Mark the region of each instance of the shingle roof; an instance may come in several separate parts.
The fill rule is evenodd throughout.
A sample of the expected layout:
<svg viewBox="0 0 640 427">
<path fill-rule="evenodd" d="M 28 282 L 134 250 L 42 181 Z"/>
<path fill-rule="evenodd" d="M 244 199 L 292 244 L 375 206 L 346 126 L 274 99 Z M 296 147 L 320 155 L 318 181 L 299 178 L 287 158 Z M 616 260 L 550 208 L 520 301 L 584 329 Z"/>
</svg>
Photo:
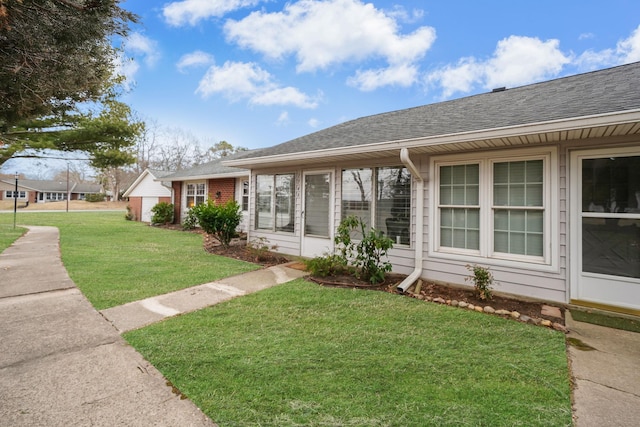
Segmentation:
<svg viewBox="0 0 640 427">
<path fill-rule="evenodd" d="M 162 177 L 163 180 L 172 181 L 178 181 L 195 178 L 209 177 L 213 177 L 221 175 L 228 176 L 243 176 L 249 174 L 248 170 L 236 167 L 224 166 L 221 161 L 236 158 L 241 154 L 250 153 L 249 151 L 245 152 L 240 152 L 233 155 L 218 159 L 187 169 L 174 172 Z"/>
<path fill-rule="evenodd" d="M 640 62 L 505 90 L 492 92 L 428 105 L 369 116 L 350 121 L 276 145 L 241 157 L 247 159 L 356 146 L 383 142 L 398 141 L 537 123 L 640 109 Z"/>
<path fill-rule="evenodd" d="M 67 186 L 72 193 L 97 193 L 101 192 L 101 186 L 97 184 L 90 184 L 69 182 L 52 180 L 39 180 L 19 179 L 19 186 L 41 192 L 67 192 Z M 15 182 L 13 181 L 3 180 L 3 182 Z"/>
</svg>

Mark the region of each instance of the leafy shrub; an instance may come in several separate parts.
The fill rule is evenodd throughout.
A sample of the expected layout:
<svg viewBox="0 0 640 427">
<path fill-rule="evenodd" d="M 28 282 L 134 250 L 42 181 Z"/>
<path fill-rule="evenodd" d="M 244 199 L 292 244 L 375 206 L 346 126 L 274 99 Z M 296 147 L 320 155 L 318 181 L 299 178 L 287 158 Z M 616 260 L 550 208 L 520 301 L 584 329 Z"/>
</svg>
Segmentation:
<svg viewBox="0 0 640 427">
<path fill-rule="evenodd" d="M 354 266 L 356 277 L 366 280 L 373 284 L 383 282 L 385 278 L 385 273 L 391 271 L 392 267 L 391 263 L 387 261 L 383 261 L 383 257 L 388 257 L 388 250 L 393 247 L 393 241 L 389 238 L 384 236 L 382 232 L 372 228 L 367 231 L 365 223 L 358 217 L 351 215 L 342 220 L 337 230 L 337 234 L 335 240 L 340 257 L 348 263 Z M 352 231 L 359 231 L 363 238 L 358 242 L 352 240 L 351 235 Z"/>
<path fill-rule="evenodd" d="M 494 280 L 492 273 L 490 272 L 488 268 L 476 265 L 467 265 L 466 268 L 473 274 L 464 279 L 473 282 L 476 293 L 481 300 L 492 300 L 492 291 L 491 291 Z"/>
<path fill-rule="evenodd" d="M 101 202 L 105 201 L 106 197 L 107 196 L 103 193 L 90 193 L 85 195 L 85 201 L 90 202 Z"/>
<path fill-rule="evenodd" d="M 319 277 L 323 277 L 341 274 L 348 270 L 346 260 L 341 255 L 335 254 L 327 254 L 321 257 L 317 257 L 303 261 L 307 270 L 314 276 Z"/>
<path fill-rule="evenodd" d="M 193 208 L 189 209 L 185 218 L 182 223 L 182 226 L 183 230 L 191 230 L 195 229 L 198 225 L 197 210 L 198 206 L 194 206 Z"/>
<path fill-rule="evenodd" d="M 125 215 L 125 219 L 129 221 L 133 221 L 136 220 L 135 215 L 132 211 L 131 207 L 132 206 L 128 205 L 126 207 L 127 212 Z"/>
<path fill-rule="evenodd" d="M 168 224 L 173 222 L 174 214 L 174 205 L 166 202 L 160 202 L 150 209 L 153 214 L 151 220 L 151 224 Z"/>
<path fill-rule="evenodd" d="M 242 215 L 238 203 L 232 200 L 224 204 L 218 204 L 209 199 L 206 203 L 198 205 L 194 213 L 201 227 L 206 233 L 214 235 L 224 247 L 228 247 L 232 238 L 236 235 L 236 230 L 241 221 Z"/>
</svg>

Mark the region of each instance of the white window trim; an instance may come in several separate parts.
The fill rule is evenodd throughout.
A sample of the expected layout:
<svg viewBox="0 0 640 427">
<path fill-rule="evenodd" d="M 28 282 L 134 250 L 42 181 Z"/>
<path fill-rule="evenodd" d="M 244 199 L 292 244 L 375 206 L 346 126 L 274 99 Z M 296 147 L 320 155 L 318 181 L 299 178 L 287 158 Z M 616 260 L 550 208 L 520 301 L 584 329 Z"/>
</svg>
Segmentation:
<svg viewBox="0 0 640 427">
<path fill-rule="evenodd" d="M 276 186 L 276 180 L 278 176 L 293 176 L 294 184 L 292 192 L 289 196 L 294 198 L 294 203 L 291 207 L 294 211 L 294 217 L 296 217 L 298 213 L 298 200 L 300 196 L 298 192 L 300 179 L 298 173 L 294 172 L 277 172 L 272 173 L 256 173 L 255 178 L 255 202 L 253 207 L 254 219 L 252 226 L 256 232 L 273 233 L 291 235 L 296 235 L 296 227 L 295 223 L 292 231 L 284 231 L 276 226 L 276 205 L 277 201 Z M 271 228 L 258 227 L 258 208 L 257 204 L 259 203 L 257 192 L 258 187 L 257 180 L 259 176 L 271 176 L 273 179 L 273 185 L 271 193 L 270 207 L 273 218 L 273 223 Z M 297 223 L 299 219 L 295 218 L 295 222 Z M 251 209 L 251 204 L 249 204 L 249 209 Z"/>
<path fill-rule="evenodd" d="M 208 181 L 198 180 L 200 181 L 185 181 L 183 184 L 182 205 L 184 208 L 185 214 L 190 208 L 187 204 L 187 191 L 188 185 L 194 185 L 195 187 L 194 199 L 197 195 L 197 184 L 204 184 L 204 202 L 206 203 L 208 199 Z"/>
<path fill-rule="evenodd" d="M 429 223 L 430 235 L 428 249 L 428 257 L 460 261 L 468 263 L 489 264 L 499 266 L 533 269 L 540 271 L 559 272 L 559 179 L 557 147 L 527 149 L 511 149 L 508 154 L 500 152 L 472 153 L 431 157 L 430 165 L 430 180 L 429 191 L 431 202 L 429 208 Z M 544 257 L 538 257 L 499 253 L 494 253 L 493 204 L 493 187 L 492 176 L 493 164 L 500 162 L 511 162 L 536 159 L 544 159 L 544 167 L 543 204 L 544 208 L 543 233 Z M 440 166 L 468 164 L 479 163 L 480 183 L 479 193 L 480 207 L 480 247 L 478 251 L 455 248 L 440 248 L 439 172 Z"/>
</svg>

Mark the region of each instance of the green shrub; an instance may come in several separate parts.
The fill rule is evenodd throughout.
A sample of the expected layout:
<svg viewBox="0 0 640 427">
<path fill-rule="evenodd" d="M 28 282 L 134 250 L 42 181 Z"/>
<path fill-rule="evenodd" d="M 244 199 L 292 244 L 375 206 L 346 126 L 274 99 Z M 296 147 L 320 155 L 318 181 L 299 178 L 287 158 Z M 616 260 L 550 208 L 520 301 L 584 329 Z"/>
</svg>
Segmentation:
<svg viewBox="0 0 640 427">
<path fill-rule="evenodd" d="M 473 274 L 465 278 L 465 280 L 473 282 L 476 293 L 481 300 L 492 300 L 492 293 L 491 291 L 494 280 L 492 273 L 490 272 L 488 268 L 476 265 L 467 265 L 466 268 Z"/>
<path fill-rule="evenodd" d="M 303 261 L 307 270 L 314 276 L 319 277 L 323 277 L 342 274 L 348 271 L 346 260 L 341 255 L 335 254 L 326 254 L 326 255 Z"/>
<path fill-rule="evenodd" d="M 151 210 L 153 214 L 151 220 L 151 224 L 168 224 L 173 222 L 174 214 L 174 205 L 166 202 L 160 202 L 154 206 Z"/>
<path fill-rule="evenodd" d="M 271 250 L 277 250 L 278 245 L 269 245 L 269 241 L 264 237 L 260 237 L 254 239 L 247 243 L 247 250 L 256 260 L 261 261 L 267 259 L 267 256 Z"/>
<path fill-rule="evenodd" d="M 101 202 L 105 201 L 106 197 L 107 196 L 103 193 L 90 193 L 85 195 L 85 201 L 90 202 Z"/>
<path fill-rule="evenodd" d="M 382 232 L 372 228 L 367 231 L 365 223 L 358 217 L 353 215 L 347 217 L 342 220 L 337 230 L 337 234 L 335 240 L 340 257 L 348 263 L 354 266 L 356 277 L 366 280 L 373 284 L 383 282 L 385 278 L 385 273 L 391 271 L 392 267 L 391 263 L 387 261 L 383 261 L 383 257 L 388 257 L 388 250 L 393 247 L 393 241 L 389 238 L 384 236 Z M 359 242 L 353 241 L 350 234 L 355 231 L 360 231 L 362 238 Z"/>
<path fill-rule="evenodd" d="M 126 207 L 127 212 L 125 215 L 125 219 L 129 221 L 133 221 L 136 220 L 135 215 L 132 211 L 131 207 L 132 206 L 128 205 Z"/>
<path fill-rule="evenodd" d="M 197 212 L 197 206 L 194 206 L 194 207 L 188 210 L 185 218 L 182 223 L 182 226 L 183 230 L 191 230 L 195 229 L 198 225 L 198 219 L 196 214 Z"/>
<path fill-rule="evenodd" d="M 242 218 L 240 207 L 236 202 L 232 200 L 224 204 L 218 204 L 209 199 L 207 202 L 196 207 L 194 215 L 196 216 L 201 228 L 207 233 L 215 236 L 224 247 L 228 247 L 232 238 L 236 235 L 236 230 Z"/>
</svg>

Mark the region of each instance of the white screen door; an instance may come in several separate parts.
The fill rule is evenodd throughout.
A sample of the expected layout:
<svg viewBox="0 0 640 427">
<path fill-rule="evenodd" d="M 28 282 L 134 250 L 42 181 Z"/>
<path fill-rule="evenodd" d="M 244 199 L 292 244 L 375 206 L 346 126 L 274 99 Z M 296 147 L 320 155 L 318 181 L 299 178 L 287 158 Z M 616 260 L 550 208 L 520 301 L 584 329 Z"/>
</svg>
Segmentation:
<svg viewBox="0 0 640 427">
<path fill-rule="evenodd" d="M 586 152 L 574 154 L 572 164 L 575 168 L 573 190 L 574 198 L 572 227 L 574 264 L 572 268 L 572 300 L 584 301 L 608 306 L 640 310 L 640 153 L 612 153 L 610 149 L 606 155 L 602 152 Z"/>
</svg>

